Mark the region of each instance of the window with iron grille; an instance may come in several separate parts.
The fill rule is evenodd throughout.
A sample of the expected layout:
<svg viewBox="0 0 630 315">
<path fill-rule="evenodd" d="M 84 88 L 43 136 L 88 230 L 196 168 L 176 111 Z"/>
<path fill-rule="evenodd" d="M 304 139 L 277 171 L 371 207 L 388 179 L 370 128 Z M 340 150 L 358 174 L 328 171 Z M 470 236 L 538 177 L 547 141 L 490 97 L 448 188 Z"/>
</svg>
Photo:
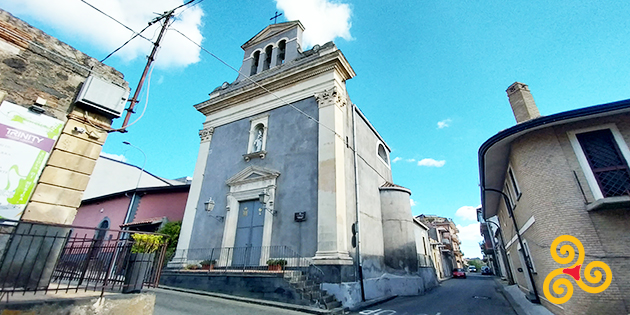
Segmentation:
<svg viewBox="0 0 630 315">
<path fill-rule="evenodd" d="M 587 160 L 600 189 L 603 197 L 610 197 L 626 195 L 630 195 L 630 173 L 627 162 L 620 150 L 610 129 L 603 129 L 590 132 L 580 133 L 575 135 Z"/>
</svg>

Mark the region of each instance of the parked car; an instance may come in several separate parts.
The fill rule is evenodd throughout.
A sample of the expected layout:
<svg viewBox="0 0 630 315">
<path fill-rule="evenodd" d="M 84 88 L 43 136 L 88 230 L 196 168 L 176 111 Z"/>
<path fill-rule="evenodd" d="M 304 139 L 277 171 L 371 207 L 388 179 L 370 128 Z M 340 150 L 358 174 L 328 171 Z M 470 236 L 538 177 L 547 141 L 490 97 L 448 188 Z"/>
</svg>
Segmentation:
<svg viewBox="0 0 630 315">
<path fill-rule="evenodd" d="M 454 270 L 453 268 L 452 277 L 455 278 L 460 278 L 460 277 L 465 279 L 466 278 L 466 274 L 465 269 L 461 268 L 455 268 Z"/>
<path fill-rule="evenodd" d="M 491 268 L 487 266 L 483 266 L 481 269 L 481 274 L 484 275 L 491 275 L 493 274 Z"/>
<path fill-rule="evenodd" d="M 469 266 L 468 269 L 469 272 L 477 272 L 477 270 L 475 266 Z"/>
</svg>

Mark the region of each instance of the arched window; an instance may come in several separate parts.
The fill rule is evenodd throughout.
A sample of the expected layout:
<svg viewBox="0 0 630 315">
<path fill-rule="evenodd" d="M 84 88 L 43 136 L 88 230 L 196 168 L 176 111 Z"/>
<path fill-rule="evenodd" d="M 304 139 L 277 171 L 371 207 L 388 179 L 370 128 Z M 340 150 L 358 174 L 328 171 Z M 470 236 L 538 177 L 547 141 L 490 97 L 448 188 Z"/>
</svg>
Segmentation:
<svg viewBox="0 0 630 315">
<path fill-rule="evenodd" d="M 387 164 L 389 164 L 387 151 L 386 150 L 383 145 L 379 143 L 378 148 L 378 152 L 377 152 L 379 157 Z"/>
<path fill-rule="evenodd" d="M 284 63 L 285 62 L 286 48 L 286 40 L 281 40 L 278 45 L 277 58 L 277 64 L 275 65 L 280 65 Z"/>
<path fill-rule="evenodd" d="M 97 230 L 97 232 L 95 235 L 95 239 L 98 240 L 102 240 L 104 239 L 107 232 L 107 229 L 109 229 L 109 220 L 110 219 L 106 218 L 99 224 L 98 228 L 101 230 Z"/>
<path fill-rule="evenodd" d="M 263 66 L 263 70 L 267 70 L 270 68 L 272 56 L 273 47 L 270 45 L 265 48 L 265 58 Z"/>
<path fill-rule="evenodd" d="M 260 51 L 256 51 L 253 56 L 252 64 L 251 68 L 250 75 L 252 75 L 256 74 L 258 68 L 260 56 Z"/>
</svg>

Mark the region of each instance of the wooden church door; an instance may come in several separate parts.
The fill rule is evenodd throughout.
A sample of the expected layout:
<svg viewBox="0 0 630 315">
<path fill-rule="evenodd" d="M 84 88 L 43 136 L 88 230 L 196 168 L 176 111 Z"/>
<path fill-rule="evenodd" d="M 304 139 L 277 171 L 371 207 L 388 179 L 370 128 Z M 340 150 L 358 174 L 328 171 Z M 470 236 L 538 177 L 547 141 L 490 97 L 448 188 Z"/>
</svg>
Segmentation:
<svg viewBox="0 0 630 315">
<path fill-rule="evenodd" d="M 239 201 L 239 215 L 237 225 L 234 247 L 234 255 L 232 261 L 232 266 L 256 266 L 260 265 L 261 250 L 265 212 L 261 204 L 258 200 Z"/>
</svg>

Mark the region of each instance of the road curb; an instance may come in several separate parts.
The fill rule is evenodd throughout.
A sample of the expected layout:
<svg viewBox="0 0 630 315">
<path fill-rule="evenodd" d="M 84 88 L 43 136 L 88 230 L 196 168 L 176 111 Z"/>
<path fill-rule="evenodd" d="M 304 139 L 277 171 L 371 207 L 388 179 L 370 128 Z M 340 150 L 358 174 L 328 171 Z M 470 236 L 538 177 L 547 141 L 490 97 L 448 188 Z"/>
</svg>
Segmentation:
<svg viewBox="0 0 630 315">
<path fill-rule="evenodd" d="M 379 298 L 374 299 L 363 302 L 360 303 L 355 306 L 350 308 L 349 310 L 353 312 L 361 310 L 365 308 L 384 303 L 394 299 L 398 296 L 396 295 L 392 296 Z"/>
<path fill-rule="evenodd" d="M 517 315 L 528 315 L 528 314 L 514 299 L 511 294 L 510 294 L 505 290 L 504 285 L 498 278 L 494 277 L 493 279 L 495 283 L 495 284 L 499 291 L 508 302 Z"/>
<path fill-rule="evenodd" d="M 331 310 L 318 309 L 311 307 L 294 304 L 284 303 L 280 302 L 256 299 L 224 294 L 197 290 L 174 287 L 169 286 L 159 285 L 158 288 L 174 291 L 181 292 L 196 294 L 231 300 L 243 302 L 253 304 L 257 304 L 261 305 L 281 308 L 304 312 L 312 314 L 331 314 Z M 148 290 L 149 292 L 152 290 Z"/>
</svg>

